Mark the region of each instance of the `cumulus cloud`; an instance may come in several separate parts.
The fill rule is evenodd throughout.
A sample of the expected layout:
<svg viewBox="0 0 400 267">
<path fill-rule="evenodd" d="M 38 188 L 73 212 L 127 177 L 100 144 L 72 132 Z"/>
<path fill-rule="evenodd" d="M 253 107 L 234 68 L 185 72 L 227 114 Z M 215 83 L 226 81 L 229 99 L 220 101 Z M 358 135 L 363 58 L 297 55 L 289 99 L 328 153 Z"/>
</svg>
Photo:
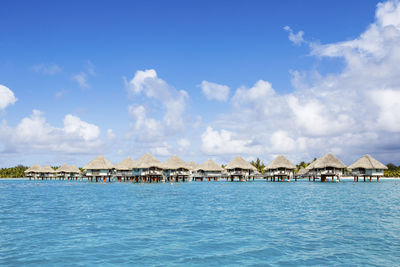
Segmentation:
<svg viewBox="0 0 400 267">
<path fill-rule="evenodd" d="M 205 154 L 210 155 L 238 154 L 253 154 L 260 150 L 260 149 L 257 145 L 253 144 L 253 140 L 249 139 L 242 139 L 234 135 L 234 133 L 223 129 L 220 131 L 215 130 L 209 126 L 206 130 L 201 136 L 202 144 L 202 150 Z"/>
<path fill-rule="evenodd" d="M 100 130 L 98 126 L 86 122 L 75 116 L 69 114 L 64 117 L 64 127 L 60 128 L 50 125 L 46 120 L 41 111 L 33 110 L 32 114 L 28 117 L 22 119 L 20 123 L 15 128 L 8 126 L 5 120 L 0 127 L 0 141 L 8 152 L 52 152 L 75 153 L 90 153 L 93 149 L 99 147 L 100 141 L 98 138 L 100 134 Z"/>
<path fill-rule="evenodd" d="M 0 110 L 3 110 L 10 105 L 13 105 L 17 100 L 17 99 L 14 94 L 9 88 L 5 86 L 0 84 Z"/>
<path fill-rule="evenodd" d="M 158 101 L 163 107 L 165 111 L 162 124 L 166 127 L 166 130 L 173 131 L 183 130 L 184 126 L 184 119 L 183 117 L 188 96 L 187 92 L 183 90 L 177 90 L 159 77 L 154 69 L 142 71 L 141 70 L 137 71 L 134 76 L 130 81 L 126 81 L 127 90 L 135 95 L 144 94 L 149 99 Z"/>
<path fill-rule="evenodd" d="M 47 75 L 54 75 L 61 72 L 62 71 L 61 67 L 56 64 L 52 64 L 48 63 L 47 64 L 43 63 L 39 64 L 37 64 L 33 66 L 32 65 L 32 70 L 38 73 L 44 74 Z"/>
<path fill-rule="evenodd" d="M 319 74 L 317 70 L 307 71 L 291 70 L 293 91 L 285 94 L 278 93 L 268 81 L 260 80 L 251 87 L 241 87 L 236 90 L 232 99 L 232 107 L 229 113 L 220 115 L 210 126 L 224 129 L 224 134 L 207 127 L 202 136 L 202 147 L 205 152 L 212 152 L 219 149 L 225 153 L 239 153 L 252 143 L 261 148 L 261 153 L 289 153 L 294 159 L 305 160 L 333 150 L 349 163 L 364 153 L 372 153 L 384 161 L 390 161 L 395 156 L 400 156 L 397 144 L 400 139 L 400 63 L 400 5 L 398 0 L 377 4 L 375 21 L 356 39 L 326 44 L 304 42 L 302 31 L 296 34 L 288 27 L 284 27 L 289 33 L 290 40 L 296 44 L 308 43 L 312 55 L 319 59 L 330 58 L 339 58 L 344 60 L 344 68 L 337 73 Z M 240 136 L 239 142 L 232 146 L 229 140 L 236 140 L 233 136 Z M 242 149 L 224 149 L 228 145 Z"/>
<path fill-rule="evenodd" d="M 285 26 L 283 29 L 289 33 L 289 39 L 293 44 L 298 45 L 302 44 L 304 41 L 303 37 L 304 33 L 303 31 L 299 31 L 298 33 L 294 33 L 293 31 L 289 26 Z"/>
<path fill-rule="evenodd" d="M 181 151 L 185 151 L 190 147 L 191 143 L 188 139 L 184 138 L 181 138 L 178 142 L 179 150 Z"/>
<path fill-rule="evenodd" d="M 205 95 L 208 100 L 210 100 L 214 99 L 220 101 L 226 101 L 228 98 L 230 89 L 228 86 L 206 81 L 202 81 L 201 86 L 203 94 Z"/>
</svg>

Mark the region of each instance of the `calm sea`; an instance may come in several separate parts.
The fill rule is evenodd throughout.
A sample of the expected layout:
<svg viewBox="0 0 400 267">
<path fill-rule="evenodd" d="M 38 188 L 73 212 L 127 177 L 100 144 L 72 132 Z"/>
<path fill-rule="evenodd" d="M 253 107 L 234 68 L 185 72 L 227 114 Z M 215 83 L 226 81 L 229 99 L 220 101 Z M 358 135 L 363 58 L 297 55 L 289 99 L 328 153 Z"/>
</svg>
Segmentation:
<svg viewBox="0 0 400 267">
<path fill-rule="evenodd" d="M 0 265 L 71 266 L 103 265 L 128 266 L 219 266 L 223 265 L 240 266 L 400 266 L 400 183 L 394 180 L 369 183 L 344 181 L 340 183 L 298 182 L 285 183 L 257 182 L 240 183 L 220 182 L 195 182 L 182 184 L 93 184 L 82 182 L 50 181 L 44 182 L 28 181 L 0 180 Z"/>
</svg>

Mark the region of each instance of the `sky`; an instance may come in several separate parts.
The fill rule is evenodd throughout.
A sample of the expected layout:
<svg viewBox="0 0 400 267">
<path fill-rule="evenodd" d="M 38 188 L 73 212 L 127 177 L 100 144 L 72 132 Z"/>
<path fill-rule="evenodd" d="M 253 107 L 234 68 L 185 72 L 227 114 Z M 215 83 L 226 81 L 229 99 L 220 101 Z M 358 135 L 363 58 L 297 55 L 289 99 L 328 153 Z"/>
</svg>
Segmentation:
<svg viewBox="0 0 400 267">
<path fill-rule="evenodd" d="M 347 165 L 368 153 L 384 163 L 400 163 L 400 1 L 344 0 L 326 1 L 235 1 L 1 1 L 0 16 L 0 167 L 39 164 L 56 166 L 66 163 L 82 166 L 100 153 L 116 164 L 130 155 L 134 160 L 149 151 L 162 161 L 175 154 L 185 160 L 200 163 L 210 158 L 225 164 L 239 154 L 247 160 L 259 158 L 267 164 L 278 154 L 284 154 L 293 162 L 310 161 L 331 151 Z"/>
</svg>

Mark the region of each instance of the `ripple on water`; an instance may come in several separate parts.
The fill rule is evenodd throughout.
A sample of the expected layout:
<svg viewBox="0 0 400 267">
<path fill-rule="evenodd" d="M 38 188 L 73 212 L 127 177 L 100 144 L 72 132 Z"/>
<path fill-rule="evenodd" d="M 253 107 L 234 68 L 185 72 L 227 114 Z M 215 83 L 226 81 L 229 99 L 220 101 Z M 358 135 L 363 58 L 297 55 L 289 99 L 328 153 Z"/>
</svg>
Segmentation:
<svg viewBox="0 0 400 267">
<path fill-rule="evenodd" d="M 397 181 L 383 181 L 379 183 L 311 183 L 307 182 L 287 183 L 230 183 L 222 182 L 174 184 L 95 184 L 80 182 L 41 181 L 0 181 L 0 265 L 86 265 L 195 266 L 366 266 L 396 266 L 400 260 L 400 209 L 398 203 L 400 195 Z"/>
</svg>

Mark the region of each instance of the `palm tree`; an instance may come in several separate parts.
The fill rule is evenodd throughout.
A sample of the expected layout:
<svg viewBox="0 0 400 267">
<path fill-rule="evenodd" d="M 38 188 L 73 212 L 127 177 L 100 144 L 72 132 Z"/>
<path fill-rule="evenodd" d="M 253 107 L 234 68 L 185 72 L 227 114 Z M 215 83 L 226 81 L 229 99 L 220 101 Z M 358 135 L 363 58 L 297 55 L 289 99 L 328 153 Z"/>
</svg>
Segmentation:
<svg viewBox="0 0 400 267">
<path fill-rule="evenodd" d="M 261 173 L 264 173 L 265 164 L 262 162 L 261 161 L 258 157 L 256 160 L 257 161 L 251 161 L 250 164 L 252 164 L 255 168 L 256 166 L 257 171 Z"/>
</svg>

